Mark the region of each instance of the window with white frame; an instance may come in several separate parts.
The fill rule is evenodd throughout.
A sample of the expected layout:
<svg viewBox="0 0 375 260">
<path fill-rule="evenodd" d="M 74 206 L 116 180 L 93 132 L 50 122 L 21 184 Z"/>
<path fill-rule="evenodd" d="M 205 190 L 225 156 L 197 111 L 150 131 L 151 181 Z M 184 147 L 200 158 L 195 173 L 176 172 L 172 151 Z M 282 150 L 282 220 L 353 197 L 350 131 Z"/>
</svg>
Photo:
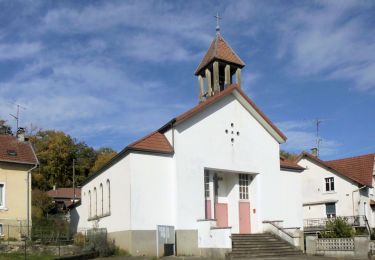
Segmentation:
<svg viewBox="0 0 375 260">
<path fill-rule="evenodd" d="M 205 197 L 206 199 L 210 198 L 210 191 L 209 180 L 210 182 L 209 177 L 209 172 L 205 172 L 204 175 L 204 179 L 205 193 Z"/>
<path fill-rule="evenodd" d="M 332 177 L 328 177 L 330 178 L 325 178 L 326 191 L 334 191 L 334 178 Z"/>
<path fill-rule="evenodd" d="M 4 183 L 0 183 L 0 208 L 3 207 L 5 207 L 5 185 Z"/>
<path fill-rule="evenodd" d="M 336 216 L 336 210 L 335 203 L 327 203 L 325 204 L 326 208 L 326 214 L 327 218 L 335 218 Z"/>
<path fill-rule="evenodd" d="M 240 199 L 249 199 L 249 175 L 245 174 L 239 174 L 239 191 Z"/>
</svg>

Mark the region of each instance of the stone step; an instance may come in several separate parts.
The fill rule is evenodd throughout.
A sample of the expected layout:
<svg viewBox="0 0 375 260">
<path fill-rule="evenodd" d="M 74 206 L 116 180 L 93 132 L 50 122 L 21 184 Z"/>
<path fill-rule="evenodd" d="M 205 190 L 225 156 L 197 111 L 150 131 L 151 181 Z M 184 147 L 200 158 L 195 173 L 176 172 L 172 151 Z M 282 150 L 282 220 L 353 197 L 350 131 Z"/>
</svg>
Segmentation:
<svg viewBox="0 0 375 260">
<path fill-rule="evenodd" d="M 242 250 L 242 251 L 246 250 L 250 251 L 255 250 L 260 250 L 258 249 L 265 250 L 281 250 L 286 249 L 297 250 L 293 247 L 289 246 L 271 246 L 266 245 L 268 246 L 264 246 L 248 247 L 237 247 L 233 248 L 232 252 L 235 251 Z"/>
<path fill-rule="evenodd" d="M 233 244 L 235 242 L 239 243 L 244 242 L 276 242 L 281 240 L 279 240 L 274 238 L 272 239 L 246 239 L 232 240 Z"/>
<path fill-rule="evenodd" d="M 273 258 L 289 256 L 302 255 L 302 252 L 295 251 L 293 252 L 274 252 L 270 253 L 265 252 L 261 253 L 250 253 L 244 254 L 246 253 L 234 254 L 230 254 L 230 259 L 249 259 L 268 258 Z"/>
<path fill-rule="evenodd" d="M 253 243 L 247 242 L 249 243 L 233 244 L 234 249 L 235 248 L 246 247 L 246 248 L 257 247 L 279 247 L 281 246 L 292 247 L 292 246 L 286 243 L 281 242 L 265 243 Z"/>
<path fill-rule="evenodd" d="M 263 234 L 247 234 L 243 235 L 239 234 L 232 234 L 232 252 L 229 254 L 230 258 L 228 259 L 246 259 L 269 258 L 276 258 L 282 256 L 302 255 L 302 251 L 298 250 L 291 245 L 285 241 L 281 239 L 270 234 L 265 233 Z"/>
<path fill-rule="evenodd" d="M 261 253 L 265 252 L 269 253 L 280 252 L 293 252 L 297 251 L 296 249 L 292 248 L 273 248 L 275 249 L 270 248 L 266 249 L 262 248 L 256 249 L 255 248 L 250 250 L 242 249 L 236 249 L 232 250 L 232 253 Z"/>
</svg>

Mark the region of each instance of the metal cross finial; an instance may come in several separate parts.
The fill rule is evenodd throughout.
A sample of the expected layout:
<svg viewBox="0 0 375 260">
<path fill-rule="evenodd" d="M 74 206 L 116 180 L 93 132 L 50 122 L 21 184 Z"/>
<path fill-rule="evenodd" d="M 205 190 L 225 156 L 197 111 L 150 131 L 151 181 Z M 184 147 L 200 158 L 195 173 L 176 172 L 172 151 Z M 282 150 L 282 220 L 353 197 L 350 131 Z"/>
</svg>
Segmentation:
<svg viewBox="0 0 375 260">
<path fill-rule="evenodd" d="M 217 16 L 213 16 L 216 18 L 216 33 L 219 34 L 220 32 L 220 24 L 219 23 L 222 18 L 221 16 L 220 18 L 218 11 L 216 15 Z"/>
</svg>

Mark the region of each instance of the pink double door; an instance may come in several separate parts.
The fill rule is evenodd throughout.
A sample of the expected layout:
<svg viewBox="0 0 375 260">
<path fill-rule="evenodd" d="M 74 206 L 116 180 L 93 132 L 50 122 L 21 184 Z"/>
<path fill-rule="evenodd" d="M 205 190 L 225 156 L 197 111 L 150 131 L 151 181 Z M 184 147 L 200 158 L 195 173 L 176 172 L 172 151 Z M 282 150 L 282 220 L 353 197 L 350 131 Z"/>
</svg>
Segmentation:
<svg viewBox="0 0 375 260">
<path fill-rule="evenodd" d="M 240 201 L 239 204 L 239 230 L 240 234 L 248 234 L 251 232 L 250 221 L 250 202 L 246 202 Z M 228 204 L 224 203 L 215 203 L 215 209 L 217 225 L 219 227 L 228 227 Z"/>
</svg>

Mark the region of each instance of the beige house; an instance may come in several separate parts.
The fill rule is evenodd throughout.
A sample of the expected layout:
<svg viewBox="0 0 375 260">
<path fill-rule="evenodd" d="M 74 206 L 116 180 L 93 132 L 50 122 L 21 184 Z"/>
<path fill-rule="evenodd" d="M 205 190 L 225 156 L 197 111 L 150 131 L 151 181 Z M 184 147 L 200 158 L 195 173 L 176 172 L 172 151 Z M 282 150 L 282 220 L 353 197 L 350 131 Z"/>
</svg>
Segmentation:
<svg viewBox="0 0 375 260">
<path fill-rule="evenodd" d="M 4 239 L 12 238 L 19 239 L 23 236 L 28 236 L 31 225 L 31 171 L 37 167 L 38 161 L 31 144 L 21 135 L 17 137 L 6 135 L 0 135 L 0 237 Z"/>
</svg>

